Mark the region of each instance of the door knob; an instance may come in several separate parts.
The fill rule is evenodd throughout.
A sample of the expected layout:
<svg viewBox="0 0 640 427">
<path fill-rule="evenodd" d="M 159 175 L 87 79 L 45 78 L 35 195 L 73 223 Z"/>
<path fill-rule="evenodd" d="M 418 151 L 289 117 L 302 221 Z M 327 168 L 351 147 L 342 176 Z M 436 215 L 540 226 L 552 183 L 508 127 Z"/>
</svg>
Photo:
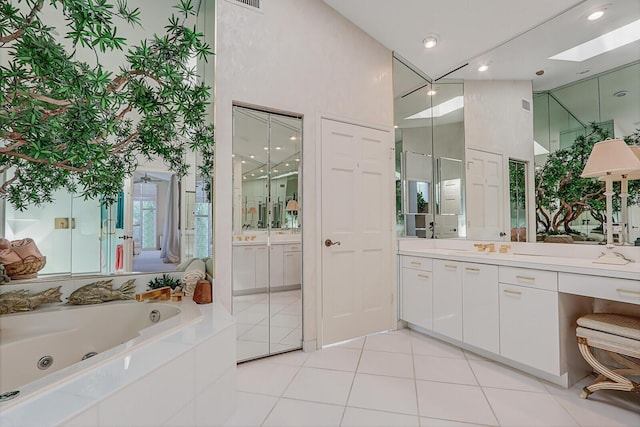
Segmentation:
<svg viewBox="0 0 640 427">
<path fill-rule="evenodd" d="M 339 245 L 342 244 L 338 241 L 334 242 L 333 243 L 331 239 L 326 239 L 324 243 L 326 247 L 330 247 L 334 245 Z"/>
</svg>

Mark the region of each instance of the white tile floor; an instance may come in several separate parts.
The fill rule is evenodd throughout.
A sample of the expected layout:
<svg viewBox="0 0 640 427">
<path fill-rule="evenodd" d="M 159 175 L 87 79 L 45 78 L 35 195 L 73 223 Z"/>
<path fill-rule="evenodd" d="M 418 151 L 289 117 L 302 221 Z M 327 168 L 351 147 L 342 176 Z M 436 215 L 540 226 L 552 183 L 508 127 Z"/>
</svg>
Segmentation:
<svg viewBox="0 0 640 427">
<path fill-rule="evenodd" d="M 592 380 L 588 377 L 570 389 L 564 389 L 407 329 L 371 336 L 310 353 L 294 352 L 238 365 L 238 408 L 226 426 L 466 426 L 477 425 L 504 426 L 640 426 L 640 397 L 636 394 L 608 391 L 597 392 L 585 400 L 579 398 L 579 391 Z"/>
<path fill-rule="evenodd" d="M 233 310 L 237 325 L 237 357 L 239 361 L 250 359 L 264 355 L 301 347 L 302 331 L 302 312 L 301 289 L 277 292 L 253 294 L 233 297 Z"/>
</svg>

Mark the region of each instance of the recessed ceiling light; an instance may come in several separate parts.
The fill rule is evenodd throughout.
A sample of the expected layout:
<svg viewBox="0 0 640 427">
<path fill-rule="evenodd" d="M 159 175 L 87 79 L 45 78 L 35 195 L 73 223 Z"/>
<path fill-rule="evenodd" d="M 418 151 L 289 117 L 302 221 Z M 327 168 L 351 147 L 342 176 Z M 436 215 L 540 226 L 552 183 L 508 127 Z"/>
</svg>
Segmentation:
<svg viewBox="0 0 640 427">
<path fill-rule="evenodd" d="M 242 164 L 246 164 L 246 161 L 244 160 L 241 161 Z"/>
<path fill-rule="evenodd" d="M 298 162 L 301 160 L 298 158 L 296 158 L 295 161 Z"/>
<path fill-rule="evenodd" d="M 628 93 L 629 92 L 625 90 L 621 90 L 614 93 L 613 94 L 614 97 L 623 97 L 627 95 Z"/>
<path fill-rule="evenodd" d="M 244 177 L 242 178 L 246 180 L 248 178 L 246 176 L 242 176 Z"/>
<path fill-rule="evenodd" d="M 295 141 L 297 139 L 296 136 L 292 136 L 291 135 L 290 140 Z"/>
<path fill-rule="evenodd" d="M 276 173 L 279 171 L 276 169 L 274 169 L 273 172 Z"/>
<path fill-rule="evenodd" d="M 236 157 L 235 156 L 235 154 L 232 154 L 232 158 Z"/>
<path fill-rule="evenodd" d="M 276 146 L 275 149 L 277 150 L 281 150 L 281 147 L 280 146 Z"/>
<path fill-rule="evenodd" d="M 250 155 L 250 158 L 253 159 L 255 158 L 255 155 Z"/>
<path fill-rule="evenodd" d="M 264 149 L 266 151 L 270 150 L 269 149 L 269 148 L 265 146 Z"/>
<path fill-rule="evenodd" d="M 425 93 L 429 96 L 433 96 L 438 93 L 437 92 L 437 91 L 432 89 L 426 92 L 428 93 Z"/>
<path fill-rule="evenodd" d="M 489 67 L 487 66 L 489 65 L 481 65 L 478 69 L 479 72 L 483 72 L 487 71 Z"/>
<path fill-rule="evenodd" d="M 289 163 L 285 163 L 285 166 L 289 166 L 290 164 Z"/>
<path fill-rule="evenodd" d="M 592 21 L 596 20 L 600 18 L 604 15 L 604 11 L 603 10 L 599 10 L 590 14 L 587 18 L 588 20 Z"/>
<path fill-rule="evenodd" d="M 256 175 L 254 174 L 253 172 L 251 175 L 252 177 Z"/>
<path fill-rule="evenodd" d="M 398 125 L 395 125 L 393 126 L 395 130 L 396 129 L 398 128 Z"/>
<path fill-rule="evenodd" d="M 262 169 L 258 170 L 262 173 L 264 172 L 264 169 Z"/>
<path fill-rule="evenodd" d="M 435 118 L 443 116 L 458 109 L 462 108 L 464 104 L 464 100 L 463 96 L 457 96 L 446 101 L 433 107 L 427 109 L 405 118 L 408 120 L 412 119 Z"/>
<path fill-rule="evenodd" d="M 423 40 L 423 44 L 425 48 L 430 49 L 436 46 L 438 42 L 438 41 L 437 37 L 433 36 L 428 36 Z"/>
<path fill-rule="evenodd" d="M 581 62 L 604 53 L 615 49 L 636 41 L 640 39 L 640 19 L 637 20 L 593 39 L 550 57 L 549 59 Z"/>
</svg>

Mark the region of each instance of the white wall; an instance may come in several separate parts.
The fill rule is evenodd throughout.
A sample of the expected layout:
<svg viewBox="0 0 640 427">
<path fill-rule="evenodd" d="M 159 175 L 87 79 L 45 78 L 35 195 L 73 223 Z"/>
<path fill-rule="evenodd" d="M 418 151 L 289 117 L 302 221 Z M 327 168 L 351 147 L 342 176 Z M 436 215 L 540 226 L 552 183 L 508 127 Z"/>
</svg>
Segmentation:
<svg viewBox="0 0 640 427">
<path fill-rule="evenodd" d="M 535 203 L 532 190 L 534 186 L 533 123 L 532 112 L 522 109 L 522 98 L 532 103 L 532 81 L 522 81 L 464 80 L 464 95 L 465 139 L 466 147 L 503 155 L 503 178 L 505 193 L 503 217 L 505 221 L 505 232 L 509 227 L 508 222 L 510 217 L 508 193 L 508 162 L 510 158 L 528 162 L 527 183 L 529 191 L 527 195 L 528 211 L 528 241 L 535 241 Z M 466 205 L 467 216 L 477 210 L 474 206 Z"/>
<path fill-rule="evenodd" d="M 311 344 L 317 335 L 318 268 L 321 264 L 320 251 L 321 243 L 319 210 L 320 172 L 317 168 L 316 157 L 319 142 L 319 119 L 324 113 L 358 121 L 391 127 L 393 123 L 392 53 L 319 0 L 279 0 L 261 3 L 261 10 L 257 12 L 228 1 L 217 1 L 216 93 L 215 240 L 216 297 L 227 307 L 231 306 L 232 199 L 232 104 L 236 102 L 303 114 L 303 164 L 302 194 L 304 313 L 304 339 Z"/>
</svg>

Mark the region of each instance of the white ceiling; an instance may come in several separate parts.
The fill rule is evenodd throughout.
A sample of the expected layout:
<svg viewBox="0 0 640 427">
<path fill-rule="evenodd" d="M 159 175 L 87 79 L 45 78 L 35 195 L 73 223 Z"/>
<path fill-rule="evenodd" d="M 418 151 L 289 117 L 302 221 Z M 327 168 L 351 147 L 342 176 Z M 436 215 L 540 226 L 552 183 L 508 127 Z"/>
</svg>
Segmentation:
<svg viewBox="0 0 640 427">
<path fill-rule="evenodd" d="M 582 62 L 552 61 L 548 57 L 640 18 L 640 0 L 486 0 L 482 1 L 454 0 L 443 1 L 425 0 L 323 0 L 329 5 L 381 43 L 404 58 L 432 79 L 436 79 L 465 64 L 469 65 L 448 75 L 449 78 L 466 79 L 505 79 L 532 80 L 534 90 L 552 89 L 640 59 L 640 41 L 619 48 Z M 434 49 L 424 49 L 422 41 L 427 35 L 436 35 L 440 42 Z M 589 21 L 585 18 L 593 11 L 605 7 L 606 14 L 598 21 Z M 489 64 L 489 70 L 483 73 L 476 71 L 480 64 Z M 539 70 L 544 70 L 542 77 L 535 74 Z"/>
</svg>

